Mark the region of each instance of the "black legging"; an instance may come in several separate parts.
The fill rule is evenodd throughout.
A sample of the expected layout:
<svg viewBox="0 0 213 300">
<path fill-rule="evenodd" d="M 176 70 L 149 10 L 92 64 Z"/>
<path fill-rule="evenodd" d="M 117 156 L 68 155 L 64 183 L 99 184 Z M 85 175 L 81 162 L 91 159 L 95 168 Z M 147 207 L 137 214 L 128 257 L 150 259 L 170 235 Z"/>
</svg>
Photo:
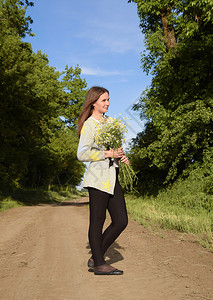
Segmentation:
<svg viewBox="0 0 213 300">
<path fill-rule="evenodd" d="M 105 253 L 109 247 L 116 239 L 125 228 L 127 226 L 128 220 L 125 201 L 124 196 L 122 189 L 118 180 L 118 168 L 116 168 L 116 182 L 114 191 L 114 195 L 112 195 L 94 188 L 88 187 L 90 203 L 90 215 L 89 238 L 90 246 L 92 251 L 92 255 L 94 262 L 96 266 L 101 265 L 105 263 L 104 256 Z M 103 226 L 106 218 L 106 210 L 107 208 L 111 217 L 111 223 L 106 230 L 102 233 Z"/>
</svg>

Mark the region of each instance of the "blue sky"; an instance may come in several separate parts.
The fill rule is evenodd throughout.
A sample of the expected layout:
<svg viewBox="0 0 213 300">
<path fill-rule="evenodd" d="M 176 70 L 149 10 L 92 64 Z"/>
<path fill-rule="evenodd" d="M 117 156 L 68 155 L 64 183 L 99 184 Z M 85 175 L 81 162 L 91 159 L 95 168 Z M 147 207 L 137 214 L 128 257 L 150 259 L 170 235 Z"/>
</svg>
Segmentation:
<svg viewBox="0 0 213 300">
<path fill-rule="evenodd" d="M 47 54 L 51 65 L 60 71 L 64 70 L 66 65 L 74 67 L 78 64 L 82 71 L 81 77 L 86 79 L 88 87 L 95 85 L 99 85 L 107 88 L 110 92 L 110 106 L 108 114 L 112 117 L 120 113 L 125 117 L 131 114 L 133 119 L 130 123 L 128 139 L 135 136 L 137 132 L 141 131 L 143 127 L 143 123 L 136 112 L 130 111 L 131 106 L 150 83 L 151 77 L 146 75 L 141 68 L 141 53 L 144 49 L 144 39 L 139 27 L 139 19 L 137 13 L 137 8 L 135 3 L 130 3 L 126 0 L 81 0 L 77 1 L 63 0 L 34 0 L 34 7 L 28 9 L 27 13 L 31 16 L 34 22 L 31 27 L 36 37 L 26 38 L 32 45 L 34 51 L 40 50 Z"/>
</svg>

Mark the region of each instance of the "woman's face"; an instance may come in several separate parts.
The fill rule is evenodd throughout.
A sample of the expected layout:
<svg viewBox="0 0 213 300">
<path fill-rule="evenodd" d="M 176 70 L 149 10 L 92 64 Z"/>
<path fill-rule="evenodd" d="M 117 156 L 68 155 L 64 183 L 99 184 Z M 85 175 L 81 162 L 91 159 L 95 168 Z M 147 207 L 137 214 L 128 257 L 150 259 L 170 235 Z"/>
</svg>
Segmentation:
<svg viewBox="0 0 213 300">
<path fill-rule="evenodd" d="M 108 111 L 109 103 L 109 94 L 106 92 L 102 94 L 97 101 L 93 104 L 94 110 L 95 113 L 102 114 L 107 112 Z"/>
</svg>

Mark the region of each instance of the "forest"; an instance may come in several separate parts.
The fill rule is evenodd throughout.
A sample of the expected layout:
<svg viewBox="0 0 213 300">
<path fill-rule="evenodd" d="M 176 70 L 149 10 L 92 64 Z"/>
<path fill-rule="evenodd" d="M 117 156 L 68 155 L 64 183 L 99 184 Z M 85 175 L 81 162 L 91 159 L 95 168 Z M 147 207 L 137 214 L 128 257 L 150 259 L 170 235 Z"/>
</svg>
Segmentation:
<svg viewBox="0 0 213 300">
<path fill-rule="evenodd" d="M 213 168 L 212 136 L 213 124 L 212 120 L 213 114 L 213 62 L 212 58 L 213 50 L 213 1 L 183 1 L 179 0 L 153 1 L 128 1 L 136 2 L 140 21 L 140 27 L 145 36 L 146 50 L 141 55 L 142 71 L 153 74 L 151 85 L 143 92 L 139 102 L 133 108 L 139 111 L 142 119 L 147 119 L 145 131 L 139 133 L 133 142 L 131 151 L 135 169 L 140 179 L 139 189 L 144 193 L 156 192 L 181 178 L 184 180 L 190 177 L 195 181 L 196 177 L 200 183 L 200 191 L 212 194 Z"/>
<path fill-rule="evenodd" d="M 145 50 L 141 54 L 141 63 L 142 71 L 152 75 L 151 84 L 141 94 L 140 101 L 131 108 L 140 112 L 141 119 L 146 121 L 145 130 L 138 133 L 129 145 L 128 156 L 137 175 L 138 181 L 131 195 L 126 195 L 132 199 L 128 209 L 133 213 L 143 210 L 140 203 L 161 203 L 166 207 L 178 207 L 184 210 L 204 211 L 208 216 L 208 225 L 211 233 L 213 226 L 213 218 L 212 214 L 213 204 L 213 144 L 212 140 L 213 123 L 213 6 L 212 0 L 128 0 L 136 4 L 140 23 L 140 29 L 145 38 Z M 67 66 L 63 72 L 59 72 L 53 67 L 49 65 L 48 56 L 40 51 L 34 54 L 31 44 L 24 41 L 27 35 L 33 36 L 30 26 L 33 21 L 26 13 L 28 7 L 33 6 L 33 2 L 14 0 L 0 0 L 0 75 L 1 81 L 0 100 L 0 178 L 1 194 L 9 190 L 32 189 L 72 189 L 80 183 L 85 171 L 85 165 L 77 160 L 76 155 L 78 140 L 76 131 L 77 121 L 87 90 L 87 83 L 81 76 L 81 69 L 78 65 L 74 67 Z M 186 230 L 179 225 L 175 226 L 181 230 Z"/>
<path fill-rule="evenodd" d="M 0 99 L 0 137 L 1 141 L 0 172 L 0 181 L 1 189 L 28 188 L 34 189 L 41 188 L 48 189 L 49 186 L 59 185 L 64 186 L 69 185 L 73 187 L 79 184 L 86 168 L 76 158 L 78 139 L 76 131 L 76 124 L 80 109 L 84 101 L 87 84 L 80 76 L 81 72 L 80 66 L 72 67 L 66 67 L 62 73 L 58 72 L 55 68 L 49 65 L 48 57 L 40 52 L 34 53 L 31 44 L 24 41 L 25 35 L 33 35 L 30 28 L 32 21 L 30 17 L 26 17 L 26 10 L 28 6 L 32 6 L 33 2 L 12 0 L 6 1 L 0 0 L 0 76 L 1 80 Z"/>
<path fill-rule="evenodd" d="M 141 30 L 145 37 L 146 50 L 141 55 L 141 66 L 144 72 L 153 74 L 150 86 L 142 93 L 140 101 L 132 108 L 140 113 L 141 119 L 146 120 L 145 130 L 137 134 L 131 144 L 129 156 L 139 179 L 137 189 L 139 197 L 128 199 L 128 210 L 140 224 L 157 226 L 195 234 L 202 245 L 212 248 L 213 210 L 213 95 L 213 2 L 209 0 L 152 0 L 148 1 L 138 0 L 129 0 L 129 2 L 136 2 Z"/>
</svg>

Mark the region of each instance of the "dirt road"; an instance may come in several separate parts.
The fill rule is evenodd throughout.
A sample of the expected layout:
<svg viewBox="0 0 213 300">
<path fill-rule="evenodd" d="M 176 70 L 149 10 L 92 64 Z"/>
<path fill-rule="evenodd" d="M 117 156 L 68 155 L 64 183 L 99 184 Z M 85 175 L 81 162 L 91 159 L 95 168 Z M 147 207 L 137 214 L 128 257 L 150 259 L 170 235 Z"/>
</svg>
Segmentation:
<svg viewBox="0 0 213 300">
<path fill-rule="evenodd" d="M 127 228 L 109 250 L 106 259 L 116 267 L 124 270 L 124 276 L 96 276 L 87 269 L 87 261 L 90 256 L 87 237 L 88 221 L 88 212 L 87 197 L 60 205 L 44 205 L 29 207 L 14 208 L 0 214 L 0 240 L 1 244 L 0 253 L 1 257 L 0 264 L 0 300 L 46 300 L 109 299 L 147 300 L 164 299 L 213 299 L 213 254 L 196 243 L 192 237 L 175 232 L 159 231 L 149 231 L 135 222 L 130 220 Z"/>
</svg>

